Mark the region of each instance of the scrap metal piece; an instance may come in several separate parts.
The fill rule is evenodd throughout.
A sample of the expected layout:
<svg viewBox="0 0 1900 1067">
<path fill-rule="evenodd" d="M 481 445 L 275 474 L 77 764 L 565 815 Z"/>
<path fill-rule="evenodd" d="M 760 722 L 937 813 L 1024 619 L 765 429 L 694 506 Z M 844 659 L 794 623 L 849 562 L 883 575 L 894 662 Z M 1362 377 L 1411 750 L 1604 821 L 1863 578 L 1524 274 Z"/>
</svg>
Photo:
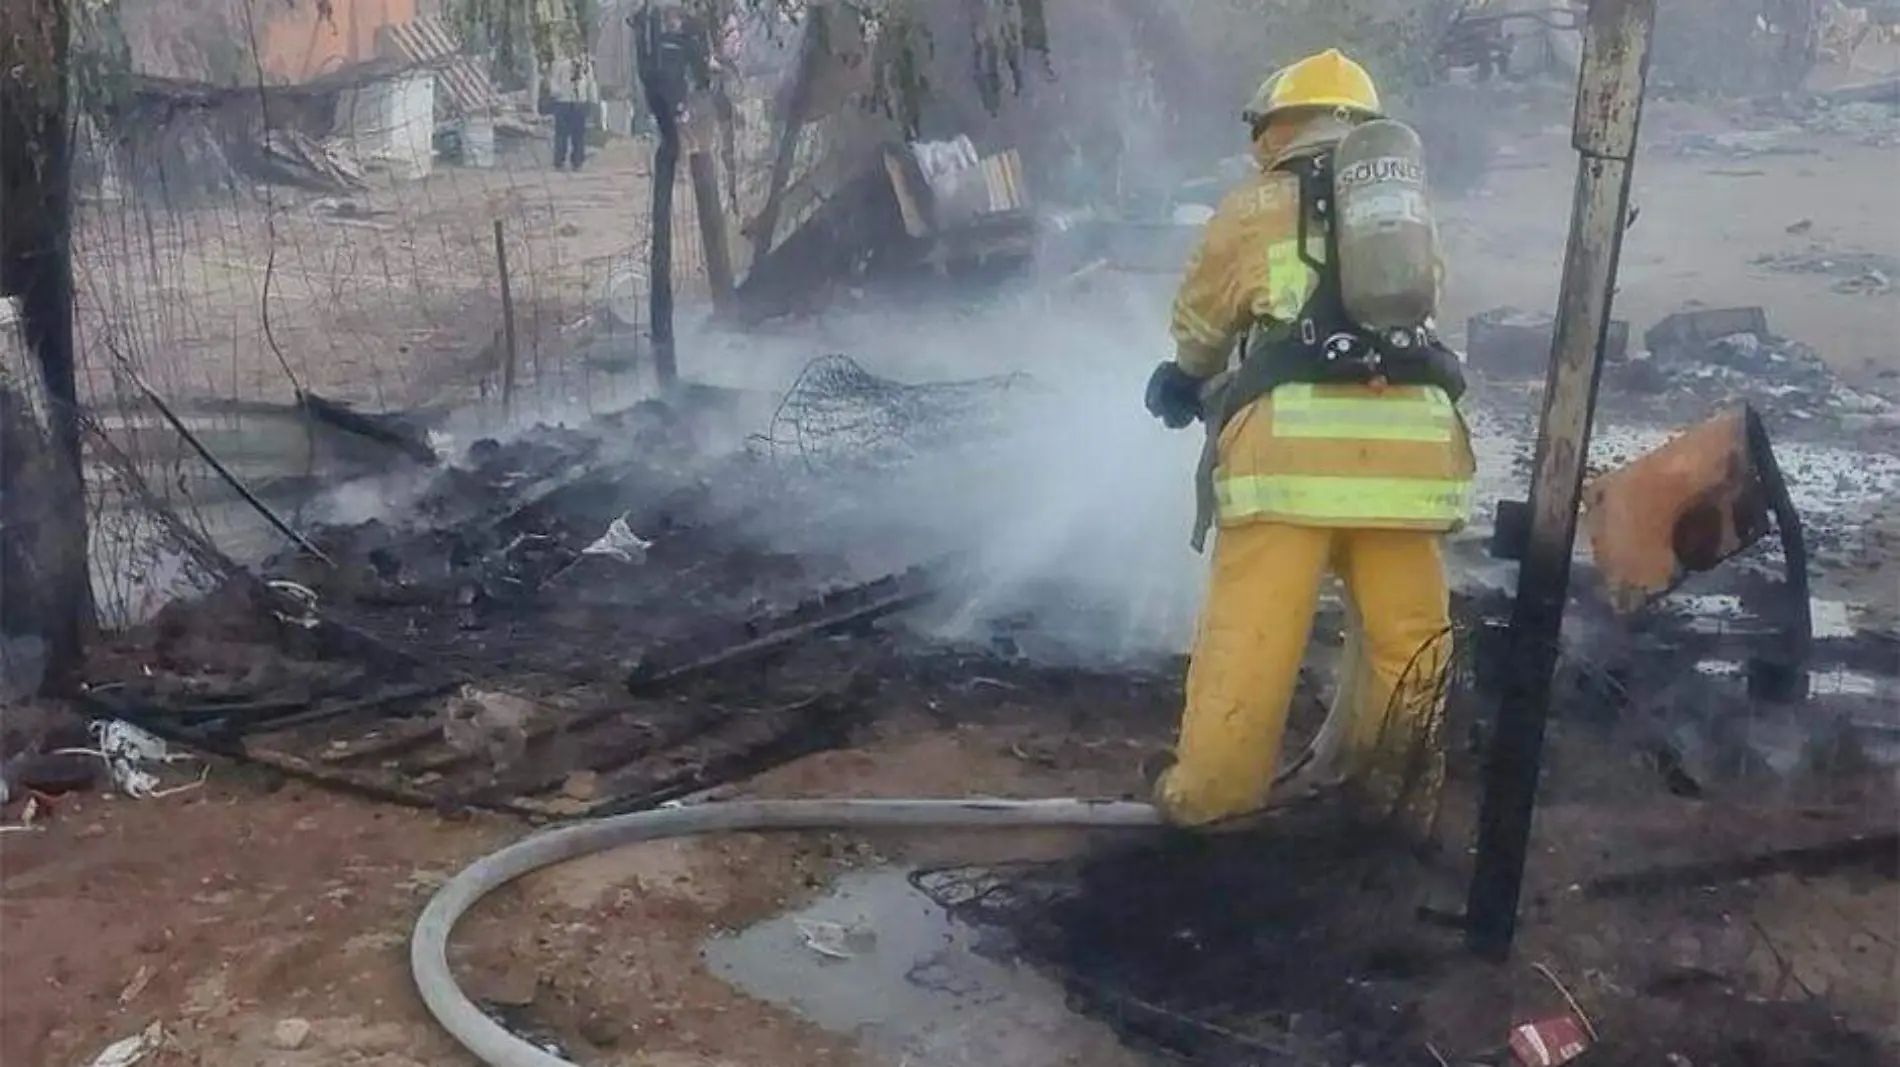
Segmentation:
<svg viewBox="0 0 1900 1067">
<path fill-rule="evenodd" d="M 1593 480 L 1583 493 L 1584 523 L 1611 606 L 1619 613 L 1630 614 L 1672 590 L 1691 574 L 1707 571 L 1754 545 L 1769 532 L 1771 514 L 1781 545 L 1786 577 L 1769 595 L 1780 603 L 1758 605 L 1758 614 L 1778 621 L 1780 632 L 1773 645 L 1760 651 L 1745 665 L 1751 699 L 1788 703 L 1805 697 L 1813 630 L 1804 529 L 1760 417 L 1745 404 L 1700 423 L 1636 460 Z"/>
<path fill-rule="evenodd" d="M 1651 352 L 1676 350 L 1698 353 L 1717 340 L 1739 334 L 1746 334 L 1766 339 L 1770 336 L 1765 310 L 1758 306 L 1725 308 L 1706 308 L 1674 313 L 1664 318 L 1644 334 L 1644 343 Z"/>
<path fill-rule="evenodd" d="M 1709 570 L 1757 543 L 1770 530 L 1768 493 L 1747 438 L 1748 408 L 1731 409 L 1688 429 L 1652 451 L 1591 481 L 1583 493 L 1584 527 L 1611 604 L 1620 613 L 1632 612 L 1676 587 L 1691 574 Z"/>
<path fill-rule="evenodd" d="M 1487 376 L 1503 379 L 1541 379 L 1546 375 L 1554 338 L 1555 320 L 1548 314 L 1528 312 L 1500 306 L 1467 319 L 1467 357 L 1470 365 Z M 1626 320 L 1611 320 L 1604 344 L 1604 360 L 1619 363 L 1627 357 L 1630 325 Z"/>
</svg>

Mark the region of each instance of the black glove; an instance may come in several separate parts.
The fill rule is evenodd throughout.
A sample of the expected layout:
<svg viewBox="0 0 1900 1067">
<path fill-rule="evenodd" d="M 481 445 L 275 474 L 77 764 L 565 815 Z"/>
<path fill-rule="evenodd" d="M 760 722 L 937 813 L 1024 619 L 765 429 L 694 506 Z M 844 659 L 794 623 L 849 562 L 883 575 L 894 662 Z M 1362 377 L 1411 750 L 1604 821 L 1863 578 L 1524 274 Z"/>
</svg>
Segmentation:
<svg viewBox="0 0 1900 1067">
<path fill-rule="evenodd" d="M 1200 382 L 1185 372 L 1174 361 L 1165 361 L 1156 368 L 1148 381 L 1145 394 L 1145 406 L 1149 413 L 1160 419 L 1168 429 L 1178 429 L 1186 427 L 1201 415 Z"/>
</svg>

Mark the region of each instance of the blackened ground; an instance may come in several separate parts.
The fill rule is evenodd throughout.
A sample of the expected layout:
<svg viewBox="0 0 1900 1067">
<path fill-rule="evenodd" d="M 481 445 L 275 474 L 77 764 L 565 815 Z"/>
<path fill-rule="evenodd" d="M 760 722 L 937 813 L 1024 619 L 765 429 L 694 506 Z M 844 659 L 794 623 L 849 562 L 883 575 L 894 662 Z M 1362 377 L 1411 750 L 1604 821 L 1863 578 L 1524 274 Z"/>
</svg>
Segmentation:
<svg viewBox="0 0 1900 1067">
<path fill-rule="evenodd" d="M 1022 957 L 1063 976 L 1077 1004 L 1114 1022 L 1130 1037 L 1209 1063 L 1279 1062 L 1294 1063 L 1430 1063 L 1410 1014 L 1414 984 L 1428 983 L 1458 957 L 1456 936 L 1412 917 L 1438 876 L 1400 841 L 1350 830 L 1323 812 L 1316 818 L 1293 817 L 1263 831 L 1204 837 L 1185 834 L 1044 867 L 1004 872 L 942 872 L 922 877 L 921 884 L 966 921 L 1009 931 Z"/>
<path fill-rule="evenodd" d="M 1052 863 L 939 869 L 919 876 L 919 885 L 961 919 L 1004 935 L 1012 953 L 1064 980 L 1078 1008 L 1111 1022 L 1130 1038 L 1203 1064 L 1354 1064 L 1510 1063 L 1501 1046 L 1509 1025 L 1573 1010 L 1532 961 L 1560 970 L 1600 1035 L 1590 1062 L 1637 1065 L 1676 1063 L 1864 1067 L 1894 1062 L 1892 900 L 1899 858 L 1889 836 L 1894 797 L 1877 779 L 1846 809 L 1824 810 L 1766 804 L 1748 808 L 1670 797 L 1647 767 L 1591 732 L 1553 734 L 1549 762 L 1567 775 L 1583 764 L 1598 784 L 1620 778 L 1622 799 L 1558 803 L 1544 812 L 1534 844 L 1516 964 L 1496 969 L 1471 958 L 1456 927 L 1468 873 L 1467 852 L 1476 800 L 1470 761 L 1455 765 L 1436 851 L 1418 851 L 1378 827 L 1357 826 L 1323 806 L 1291 812 L 1258 832 L 1123 845 Z M 1771 857 L 1744 869 L 1725 857 Z M 1783 845 L 1808 859 L 1779 861 Z"/>
</svg>

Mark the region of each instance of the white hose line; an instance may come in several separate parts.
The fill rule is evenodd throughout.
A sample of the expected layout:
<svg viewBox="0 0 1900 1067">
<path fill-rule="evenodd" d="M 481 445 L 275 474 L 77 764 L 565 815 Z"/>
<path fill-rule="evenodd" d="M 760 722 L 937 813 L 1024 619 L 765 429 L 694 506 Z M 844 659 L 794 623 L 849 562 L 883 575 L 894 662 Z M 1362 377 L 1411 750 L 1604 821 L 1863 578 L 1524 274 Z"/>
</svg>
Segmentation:
<svg viewBox="0 0 1900 1067">
<path fill-rule="evenodd" d="M 717 832 L 785 830 L 958 829 L 1005 828 L 1133 828 L 1161 826 L 1160 814 L 1149 804 L 1122 801 L 965 799 L 821 800 L 719 802 L 648 811 L 559 827 L 532 836 L 470 864 L 435 893 L 414 928 L 410 955 L 413 980 L 429 1012 L 450 1035 L 487 1067 L 577 1067 L 516 1036 L 487 1016 L 457 985 L 447 959 L 448 942 L 456 922 L 483 897 L 525 874 L 589 854 L 639 842 Z"/>
</svg>

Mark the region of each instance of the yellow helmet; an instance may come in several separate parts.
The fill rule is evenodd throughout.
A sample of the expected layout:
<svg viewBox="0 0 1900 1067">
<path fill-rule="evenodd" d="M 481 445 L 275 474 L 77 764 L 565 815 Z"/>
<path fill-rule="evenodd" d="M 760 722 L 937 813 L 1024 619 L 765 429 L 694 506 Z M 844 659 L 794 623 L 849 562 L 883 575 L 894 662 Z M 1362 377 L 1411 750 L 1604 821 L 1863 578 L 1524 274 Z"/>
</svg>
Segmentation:
<svg viewBox="0 0 1900 1067">
<path fill-rule="evenodd" d="M 1336 49 L 1329 49 L 1300 60 L 1276 72 L 1263 81 L 1243 112 L 1243 120 L 1256 125 L 1279 113 L 1295 109 L 1328 110 L 1342 109 L 1367 117 L 1376 117 L 1382 112 L 1377 86 L 1363 67 Z"/>
</svg>

